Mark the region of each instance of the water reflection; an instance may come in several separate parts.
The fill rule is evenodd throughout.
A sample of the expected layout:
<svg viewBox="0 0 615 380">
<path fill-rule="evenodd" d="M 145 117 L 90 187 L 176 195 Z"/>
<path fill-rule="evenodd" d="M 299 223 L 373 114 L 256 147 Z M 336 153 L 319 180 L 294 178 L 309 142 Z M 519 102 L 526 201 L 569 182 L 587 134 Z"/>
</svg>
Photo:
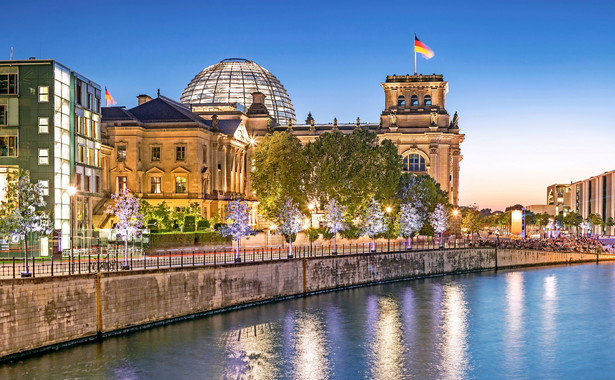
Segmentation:
<svg viewBox="0 0 615 380">
<path fill-rule="evenodd" d="M 556 350 L 556 345 L 555 347 L 557 328 L 556 324 L 557 304 L 558 300 L 557 289 L 557 279 L 555 275 L 550 275 L 552 276 L 545 277 L 543 281 L 542 314 L 542 327 L 543 333 L 541 354 L 546 364 L 551 364 L 555 358 Z"/>
<path fill-rule="evenodd" d="M 524 307 L 524 276 L 523 272 L 511 272 L 506 275 L 506 301 L 507 305 L 505 318 L 506 322 L 504 337 L 505 363 L 508 368 L 516 374 L 521 372 L 523 368 L 522 358 L 524 354 L 522 346 L 524 341 L 523 321 Z"/>
<path fill-rule="evenodd" d="M 370 379 L 398 379 L 403 378 L 403 366 L 404 346 L 402 338 L 403 332 L 401 320 L 401 316 L 398 303 L 391 297 L 384 296 L 382 297 L 371 297 L 368 301 L 368 321 L 370 330 L 368 346 L 370 363 L 369 365 Z"/>
<path fill-rule="evenodd" d="M 241 378 L 268 379 L 275 379 L 278 375 L 278 368 L 275 364 L 278 350 L 276 348 L 274 341 L 277 334 L 269 323 L 256 325 L 232 331 L 225 338 L 226 357 L 225 370 L 226 368 L 225 377 L 234 379 Z"/>
<path fill-rule="evenodd" d="M 451 379 L 460 379 L 465 377 L 469 369 L 469 359 L 467 338 L 468 336 L 468 319 L 467 321 L 468 310 L 463 287 L 456 283 L 451 283 L 444 286 L 443 313 L 442 367 L 443 373 L 440 378 Z"/>
<path fill-rule="evenodd" d="M 302 312 L 298 312 L 295 317 L 295 323 L 292 338 L 295 349 L 294 357 L 292 358 L 293 366 L 294 378 L 299 379 L 325 379 L 329 378 L 330 367 L 329 363 L 328 354 L 329 350 L 325 333 L 324 324 L 319 315 Z"/>
</svg>

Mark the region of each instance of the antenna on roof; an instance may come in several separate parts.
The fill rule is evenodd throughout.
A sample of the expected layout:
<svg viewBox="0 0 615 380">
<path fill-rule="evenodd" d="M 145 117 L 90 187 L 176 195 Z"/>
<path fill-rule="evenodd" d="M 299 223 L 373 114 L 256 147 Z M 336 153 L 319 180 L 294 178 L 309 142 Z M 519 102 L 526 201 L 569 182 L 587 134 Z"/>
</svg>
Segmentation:
<svg viewBox="0 0 615 380">
<path fill-rule="evenodd" d="M 10 60 L 13 60 L 13 47 L 11 47 L 10 52 Z"/>
<path fill-rule="evenodd" d="M 157 92 L 157 96 L 160 97 L 160 89 L 158 89 Z"/>
</svg>

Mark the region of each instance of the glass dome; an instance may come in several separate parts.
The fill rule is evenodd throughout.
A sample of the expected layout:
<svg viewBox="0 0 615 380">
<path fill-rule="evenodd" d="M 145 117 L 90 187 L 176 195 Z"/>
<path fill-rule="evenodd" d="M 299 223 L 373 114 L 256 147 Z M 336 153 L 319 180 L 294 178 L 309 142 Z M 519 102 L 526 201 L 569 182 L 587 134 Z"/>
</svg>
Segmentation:
<svg viewBox="0 0 615 380">
<path fill-rule="evenodd" d="M 267 70 L 254 62 L 244 59 L 230 58 L 208 67 L 198 73 L 186 87 L 180 99 L 181 103 L 193 105 L 207 103 L 241 103 L 244 107 L 244 111 L 247 111 L 252 103 L 252 93 L 259 91 L 266 95 L 265 103 L 270 115 L 276 119 L 279 124 L 288 124 L 289 120 L 295 121 L 295 113 L 290 99 L 284 87 L 276 77 Z"/>
</svg>

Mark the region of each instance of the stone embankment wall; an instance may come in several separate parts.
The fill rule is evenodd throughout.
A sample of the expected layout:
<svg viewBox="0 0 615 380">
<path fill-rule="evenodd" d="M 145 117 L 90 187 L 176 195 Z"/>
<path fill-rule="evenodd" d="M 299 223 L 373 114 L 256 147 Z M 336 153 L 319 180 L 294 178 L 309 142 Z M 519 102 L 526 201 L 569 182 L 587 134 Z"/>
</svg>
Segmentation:
<svg viewBox="0 0 615 380">
<path fill-rule="evenodd" d="M 82 339 L 92 339 L 125 329 L 185 316 L 251 303 L 352 286 L 417 277 L 474 271 L 513 267 L 615 260 L 615 255 L 602 255 L 513 250 L 501 250 L 497 253 L 492 247 L 448 250 L 346 255 L 265 262 L 96 274 L 28 279 L 0 280 L 0 359 L 49 346 Z"/>
</svg>

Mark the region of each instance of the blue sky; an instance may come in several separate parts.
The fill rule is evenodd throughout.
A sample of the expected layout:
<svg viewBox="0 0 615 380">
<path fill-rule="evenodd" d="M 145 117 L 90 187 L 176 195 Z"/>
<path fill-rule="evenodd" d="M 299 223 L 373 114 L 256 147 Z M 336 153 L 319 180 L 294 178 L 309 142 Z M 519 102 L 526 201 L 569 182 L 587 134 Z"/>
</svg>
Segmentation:
<svg viewBox="0 0 615 380">
<path fill-rule="evenodd" d="M 165 96 L 178 99 L 187 83 L 202 69 L 230 56 L 251 59 L 272 72 L 285 85 L 301 122 L 310 110 L 318 122 L 363 120 L 376 122 L 385 102 L 380 84 L 387 75 L 413 72 L 412 39 L 413 31 L 436 52 L 432 60 L 418 59 L 418 72 L 444 74 L 450 86 L 446 107 L 451 114 L 458 110 L 466 141 L 462 146 L 461 203 L 500 209 L 515 203 L 532 204 L 545 202 L 547 185 L 580 180 L 615 168 L 615 96 L 615 30 L 612 24 L 615 6 L 607 1 L 466 1 L 462 2 L 356 1 L 176 1 L 170 2 L 155 1 L 53 2 L 34 1 L 3 4 L 5 16 L 0 27 L 0 59 L 7 59 L 13 45 L 16 59 L 53 58 L 108 88 L 119 104 L 134 107 L 138 93 L 154 95 L 159 87 Z"/>
</svg>

